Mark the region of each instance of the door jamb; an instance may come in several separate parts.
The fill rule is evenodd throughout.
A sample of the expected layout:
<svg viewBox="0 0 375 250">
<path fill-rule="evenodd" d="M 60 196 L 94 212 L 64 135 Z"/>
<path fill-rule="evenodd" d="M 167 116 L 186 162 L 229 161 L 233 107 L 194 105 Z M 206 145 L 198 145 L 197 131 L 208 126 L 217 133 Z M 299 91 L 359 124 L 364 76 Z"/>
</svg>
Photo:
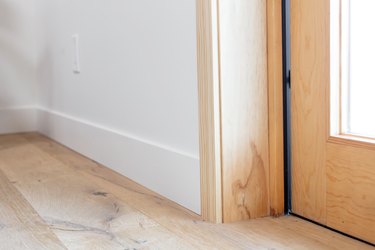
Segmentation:
<svg viewBox="0 0 375 250">
<path fill-rule="evenodd" d="M 220 63 L 219 20 L 218 10 L 219 0 L 196 0 L 197 51 L 198 69 L 199 128 L 200 146 L 201 199 L 201 210 L 202 218 L 207 221 L 217 223 L 223 223 L 222 185 L 221 144 Z M 270 180 L 269 184 L 270 196 L 270 215 L 277 216 L 284 214 L 284 139 L 283 87 L 283 48 L 282 25 L 282 0 L 267 0 L 267 34 L 268 74 L 269 136 Z"/>
</svg>

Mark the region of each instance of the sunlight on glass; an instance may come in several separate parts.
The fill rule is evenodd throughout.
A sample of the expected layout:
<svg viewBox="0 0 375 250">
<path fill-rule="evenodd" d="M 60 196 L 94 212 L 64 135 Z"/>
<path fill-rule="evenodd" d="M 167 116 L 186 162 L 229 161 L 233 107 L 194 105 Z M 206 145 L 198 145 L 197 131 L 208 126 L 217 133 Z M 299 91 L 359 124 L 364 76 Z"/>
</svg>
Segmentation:
<svg viewBox="0 0 375 250">
<path fill-rule="evenodd" d="M 331 105 L 331 132 L 334 134 L 347 134 L 375 138 L 375 27 L 375 0 L 331 0 Z"/>
<path fill-rule="evenodd" d="M 346 98 L 348 99 L 347 114 L 348 119 L 345 132 L 352 134 L 356 134 L 364 136 L 375 137 L 375 26 L 375 0 L 352 0 L 349 4 L 349 65 L 348 90 Z"/>
</svg>

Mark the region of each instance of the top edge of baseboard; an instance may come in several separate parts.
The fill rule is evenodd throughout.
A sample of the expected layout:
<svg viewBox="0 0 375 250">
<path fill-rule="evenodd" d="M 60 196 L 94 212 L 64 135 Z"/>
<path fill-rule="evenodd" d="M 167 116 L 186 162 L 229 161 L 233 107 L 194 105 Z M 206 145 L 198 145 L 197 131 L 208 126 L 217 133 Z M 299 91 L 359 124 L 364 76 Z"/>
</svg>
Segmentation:
<svg viewBox="0 0 375 250">
<path fill-rule="evenodd" d="M 26 105 L 22 106 L 10 106 L 0 107 L 0 111 L 8 111 L 25 110 L 34 110 L 38 109 L 38 107 L 34 105 Z"/>
<path fill-rule="evenodd" d="M 36 106 L 37 107 L 33 107 L 38 111 L 44 112 L 64 118 L 70 120 L 93 127 L 98 129 L 107 131 L 117 135 L 122 136 L 153 146 L 172 152 L 192 159 L 199 160 L 199 156 L 195 155 L 196 154 L 191 153 L 181 150 L 153 141 L 134 135 L 126 132 L 115 129 L 99 124 L 93 122 L 85 119 L 75 117 L 61 112 L 50 109 L 44 107 Z"/>
</svg>

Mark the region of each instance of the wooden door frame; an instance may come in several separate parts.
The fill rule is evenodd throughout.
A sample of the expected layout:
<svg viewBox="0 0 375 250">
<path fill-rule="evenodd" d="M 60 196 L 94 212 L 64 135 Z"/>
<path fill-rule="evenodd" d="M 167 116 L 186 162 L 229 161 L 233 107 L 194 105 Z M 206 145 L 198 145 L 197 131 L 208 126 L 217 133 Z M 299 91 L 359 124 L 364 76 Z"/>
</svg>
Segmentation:
<svg viewBox="0 0 375 250">
<path fill-rule="evenodd" d="M 219 36 L 220 32 L 218 10 L 219 0 L 196 0 L 197 40 L 198 80 L 200 149 L 201 195 L 201 215 L 204 220 L 216 223 L 223 223 L 222 187 L 222 153 L 220 75 L 220 43 Z M 267 0 L 267 39 L 268 95 L 269 135 L 269 183 L 270 215 L 277 216 L 284 214 L 284 154 L 283 99 L 282 42 L 282 0 Z"/>
<path fill-rule="evenodd" d="M 222 223 L 222 197 L 221 174 L 221 133 L 220 110 L 220 90 L 219 55 L 218 23 L 217 10 L 217 0 L 196 0 L 197 36 L 198 81 L 199 115 L 200 161 L 201 191 L 201 214 L 203 219 L 211 222 Z"/>
<path fill-rule="evenodd" d="M 283 2 L 282 0 L 267 0 L 267 26 L 268 60 L 268 78 L 269 126 L 270 177 L 270 207 L 272 216 L 278 216 L 284 214 L 284 168 L 284 130 L 283 91 L 283 24 L 282 22 L 283 18 L 282 14 Z"/>
</svg>

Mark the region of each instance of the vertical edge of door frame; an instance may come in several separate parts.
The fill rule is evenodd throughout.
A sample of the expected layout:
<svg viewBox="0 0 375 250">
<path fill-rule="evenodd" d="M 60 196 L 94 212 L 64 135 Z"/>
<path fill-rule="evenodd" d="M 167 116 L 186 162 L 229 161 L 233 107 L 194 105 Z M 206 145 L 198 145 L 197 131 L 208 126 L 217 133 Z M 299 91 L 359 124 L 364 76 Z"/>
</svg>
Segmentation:
<svg viewBox="0 0 375 250">
<path fill-rule="evenodd" d="M 269 146 L 270 168 L 270 210 L 271 216 L 278 216 L 283 215 L 285 211 L 284 208 L 284 122 L 283 99 L 283 45 L 282 22 L 282 0 L 267 0 L 267 20 L 268 74 L 269 121 Z"/>
<path fill-rule="evenodd" d="M 200 159 L 201 187 L 201 215 L 204 220 L 215 223 L 222 223 L 222 197 L 221 154 L 221 130 L 220 97 L 219 49 L 218 30 L 217 0 L 196 0 L 197 49 L 198 73 L 199 122 Z"/>
<path fill-rule="evenodd" d="M 220 84 L 220 62 L 218 0 L 196 0 L 197 40 L 198 82 L 199 111 L 201 187 L 201 214 L 203 219 L 210 222 L 223 223 L 222 182 L 221 107 Z M 269 124 L 270 180 L 269 184 L 270 192 L 270 211 L 272 216 L 278 216 L 284 214 L 284 138 L 283 115 L 283 87 L 282 50 L 282 0 L 267 0 L 267 50 L 268 84 Z"/>
<path fill-rule="evenodd" d="M 268 74 L 267 53 L 267 1 L 261 0 L 250 1 L 246 0 L 219 0 L 219 31 L 220 59 L 220 77 L 222 148 L 222 177 L 223 221 L 227 223 L 265 217 L 270 215 L 269 154 Z"/>
</svg>

